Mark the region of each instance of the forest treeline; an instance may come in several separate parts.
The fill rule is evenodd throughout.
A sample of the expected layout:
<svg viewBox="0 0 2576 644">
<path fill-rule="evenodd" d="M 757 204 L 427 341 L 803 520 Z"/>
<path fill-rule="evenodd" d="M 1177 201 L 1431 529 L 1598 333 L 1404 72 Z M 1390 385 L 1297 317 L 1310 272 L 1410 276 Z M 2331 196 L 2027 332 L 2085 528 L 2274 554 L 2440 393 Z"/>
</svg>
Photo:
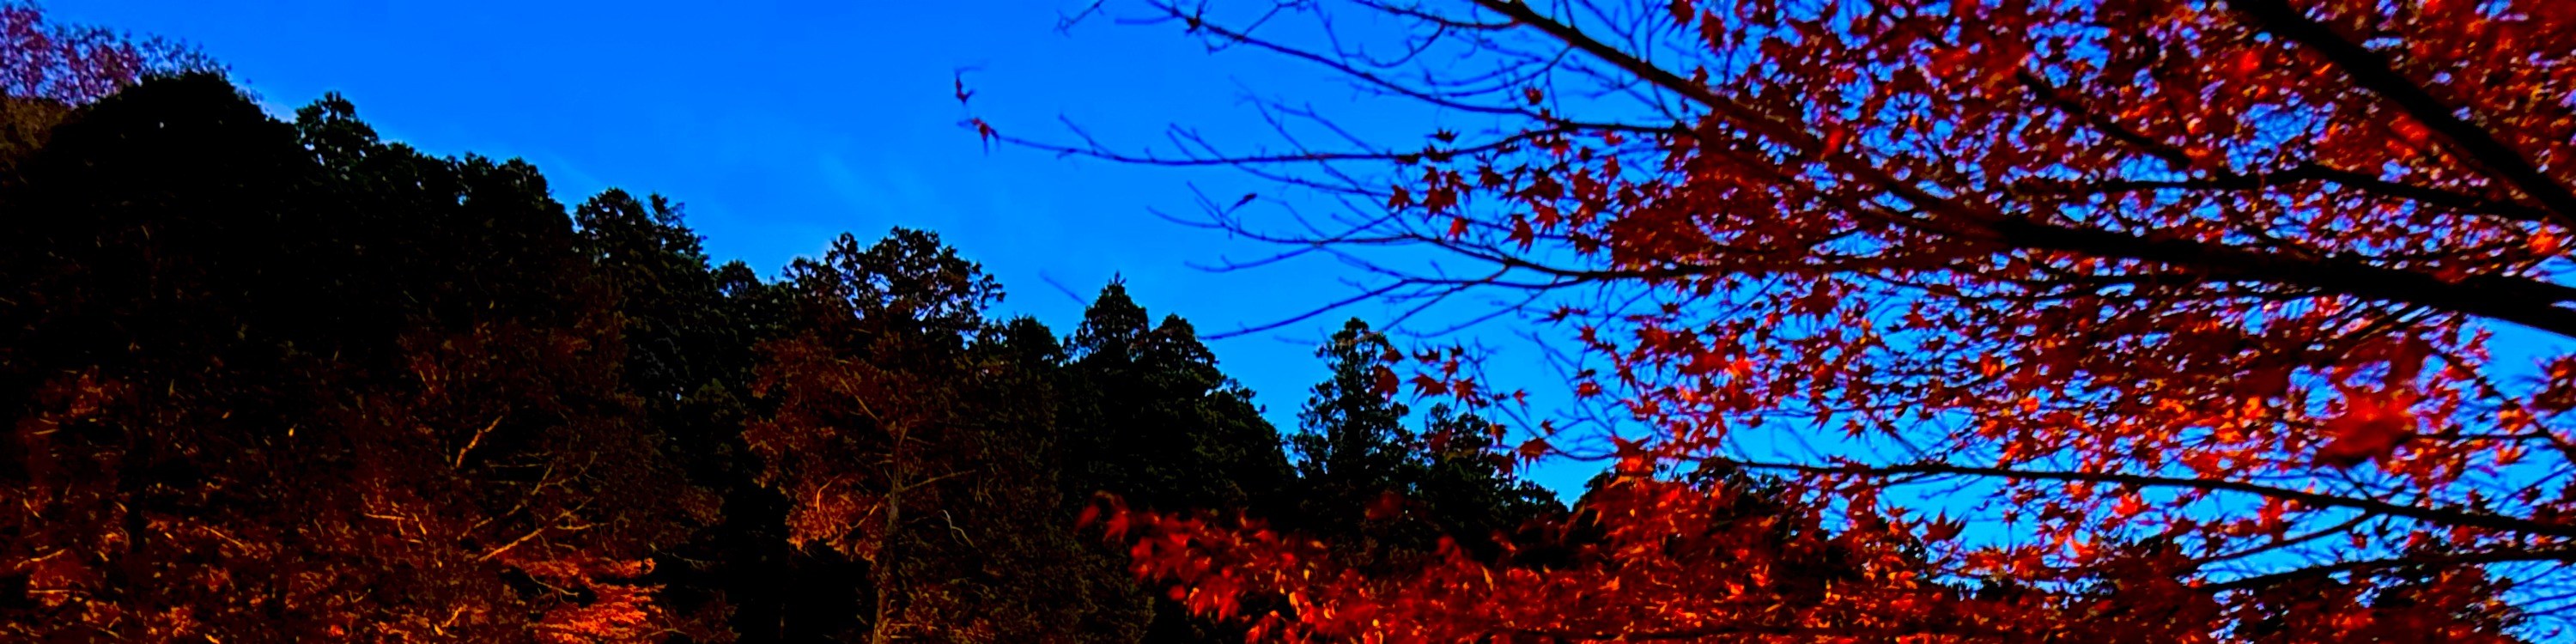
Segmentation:
<svg viewBox="0 0 2576 644">
<path fill-rule="evenodd" d="M 10 98 L 0 149 L 0 402 L 11 411 L 10 440 L 0 442 L 0 639 L 28 641 L 572 641 L 1241 642 L 1241 627 L 1188 614 L 1193 595 L 1139 582 L 1125 551 L 1076 528 L 1102 505 L 1251 516 L 1369 560 L 1496 552 L 1493 536 L 1566 511 L 1549 492 L 1511 477 L 1493 422 L 1442 407 L 1411 414 L 1379 384 L 1395 347 L 1355 319 L 1325 345 L 1299 426 L 1283 437 L 1179 315 L 1155 317 L 1112 281 L 1069 333 L 992 312 L 1003 288 L 933 232 L 898 228 L 873 241 L 847 235 L 769 279 L 740 262 L 714 264 L 671 200 L 609 189 L 567 208 L 524 161 L 437 157 L 381 138 L 337 95 L 274 119 L 218 74 L 154 78 L 89 104 Z"/>
</svg>

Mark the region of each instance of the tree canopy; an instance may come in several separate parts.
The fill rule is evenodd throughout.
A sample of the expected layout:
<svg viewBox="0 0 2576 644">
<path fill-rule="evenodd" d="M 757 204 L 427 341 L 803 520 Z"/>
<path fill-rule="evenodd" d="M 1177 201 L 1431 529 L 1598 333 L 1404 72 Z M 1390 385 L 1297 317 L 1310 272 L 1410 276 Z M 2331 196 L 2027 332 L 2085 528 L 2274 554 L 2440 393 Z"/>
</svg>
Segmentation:
<svg viewBox="0 0 2576 644">
<path fill-rule="evenodd" d="M 2077 0 L 2065 2 L 1549 1 L 1199 3 L 1107 3 L 1096 15 L 1175 28 L 1213 48 L 1279 54 L 1344 75 L 1363 93 L 1443 115 L 1422 139 L 1367 137 L 1346 111 L 1267 103 L 1282 148 L 1198 140 L 1161 155 L 1086 138 L 1064 145 L 1005 123 L 976 122 L 980 134 L 1029 147 L 1144 164 L 1236 166 L 1338 207 L 1263 214 L 1260 200 L 1208 211 L 1206 224 L 1307 252 L 1329 252 L 1382 278 L 1362 294 L 1428 305 L 1488 293 L 1566 346 L 1577 411 L 1531 422 L 1514 452 L 1609 462 L 1643 481 L 1591 501 L 1617 551 L 1573 569 L 1462 560 L 1383 574 L 1321 560 L 1263 529 L 1154 520 L 1195 545 L 1156 550 L 1187 584 L 1303 598 L 1270 620 L 1293 639 L 1668 641 L 2488 641 L 2560 631 L 2519 619 L 2565 616 L 2571 478 L 2569 305 L 2564 242 L 2576 217 L 2566 162 L 2576 129 L 2566 89 L 2576 38 L 2565 3 Z M 1861 571 L 1810 606 L 1762 558 L 1693 559 L 1670 540 L 1704 534 L 1725 497 L 1669 478 L 1703 466 L 1775 477 L 1804 548 L 1835 544 Z M 1399 379 L 1472 408 L 1514 401 L 1446 351 L 1423 351 Z M 1186 572 L 1202 556 L 1248 568 L 1215 582 Z M 1794 606 L 1814 617 L 1786 627 L 1767 612 Z"/>
<path fill-rule="evenodd" d="M 1244 629 L 1195 615 L 1130 572 L 1126 552 L 1080 537 L 1077 516 L 1099 498 L 1166 510 L 1295 517 L 1315 485 L 1291 468 L 1285 442 L 1180 315 L 1155 322 L 1113 281 L 1067 337 L 1032 319 L 996 316 L 1002 285 L 932 231 L 897 228 L 870 242 L 847 234 L 769 279 L 740 262 L 715 264 L 674 199 L 609 189 L 566 208 L 537 169 L 519 160 L 435 157 L 379 136 L 347 99 L 329 94 L 281 119 L 184 51 L 84 27 L 48 27 L 31 7 L 1 8 L 16 54 L 0 59 L 10 90 L 0 172 L 0 400 L 10 422 L 0 465 L 0 639 L 33 641 L 918 642 L 1240 642 Z M 1495 497 L 1421 490 L 1422 501 L 1471 518 L 1507 512 Z"/>
</svg>

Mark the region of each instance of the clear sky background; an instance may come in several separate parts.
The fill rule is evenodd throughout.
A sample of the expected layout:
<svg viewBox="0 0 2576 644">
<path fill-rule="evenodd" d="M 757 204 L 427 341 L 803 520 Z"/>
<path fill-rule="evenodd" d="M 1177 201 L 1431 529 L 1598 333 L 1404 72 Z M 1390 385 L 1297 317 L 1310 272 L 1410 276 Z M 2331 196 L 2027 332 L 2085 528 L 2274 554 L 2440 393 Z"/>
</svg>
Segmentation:
<svg viewBox="0 0 2576 644">
<path fill-rule="evenodd" d="M 345 94 L 380 134 L 435 154 L 525 158 L 542 169 L 567 207 L 610 186 L 677 198 L 716 261 L 739 259 L 770 276 L 793 257 L 818 254 L 842 231 L 870 242 L 894 225 L 932 229 L 1000 279 L 1010 294 L 1002 313 L 1032 315 L 1069 334 L 1085 301 L 1114 276 L 1123 274 L 1134 297 L 1156 315 L 1179 312 L 1207 333 L 1281 320 L 1356 292 L 1338 279 L 1354 272 L 1322 257 L 1248 271 L 1214 273 L 1190 267 L 1267 255 L 1279 249 L 1163 221 L 1152 210 L 1193 215 L 1192 186 L 1225 200 L 1271 187 L 1228 170 L 1137 167 L 985 146 L 959 123 L 970 114 L 952 95 L 959 70 L 976 93 L 971 112 L 1017 134 L 1061 133 L 1060 115 L 1110 143 L 1158 144 L 1166 126 L 1184 123 L 1221 141 L 1259 142 L 1268 131 L 1243 102 L 1248 92 L 1328 104 L 1361 99 L 1345 82 L 1315 69 L 1249 52 L 1209 53 L 1174 27 L 1124 27 L 1098 20 L 1060 31 L 1058 21 L 1090 0 L 955 0 L 504 2 L 481 0 L 52 0 L 44 4 L 54 19 L 176 38 L 199 45 L 281 116 L 329 91 Z M 1227 372 L 1254 388 L 1273 423 L 1290 432 L 1309 386 L 1326 375 L 1312 351 L 1347 314 L 1319 318 L 1275 332 L 1211 342 Z M 1513 351 L 1510 334 L 1492 333 L 1504 382 L 1546 394 L 1535 351 Z M 1438 115 L 1397 110 L 1350 124 L 1363 129 L 1416 137 L 1438 125 Z M 1577 490 L 1595 466 L 1567 464 L 1539 469 L 1535 478 L 1560 492 Z M 1347 311 L 1382 322 L 1393 310 L 1371 303 Z"/>
</svg>

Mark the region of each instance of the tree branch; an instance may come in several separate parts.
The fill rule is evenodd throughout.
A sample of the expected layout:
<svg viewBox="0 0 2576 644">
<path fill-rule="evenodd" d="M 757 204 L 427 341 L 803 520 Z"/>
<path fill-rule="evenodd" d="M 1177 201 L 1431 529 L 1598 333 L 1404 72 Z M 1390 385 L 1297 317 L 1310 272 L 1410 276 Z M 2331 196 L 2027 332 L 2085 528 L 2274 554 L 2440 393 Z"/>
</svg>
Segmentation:
<svg viewBox="0 0 2576 644">
<path fill-rule="evenodd" d="M 2535 561 L 2576 561 L 2576 550 L 2555 549 L 2483 552 L 2448 555 L 2413 555 L 2390 558 L 2342 562 L 2244 578 L 2203 586 L 2204 590 L 2211 592 L 2257 589 L 2295 580 L 2315 578 L 2338 573 L 2371 570 L 2399 569 L 2418 566 L 2505 563 Z"/>
<path fill-rule="evenodd" d="M 1881 476 L 1909 474 L 1961 475 L 2120 484 L 2147 487 L 2175 487 L 2201 490 L 2234 492 L 2293 501 L 2311 506 L 2348 508 L 2442 525 L 2473 527 L 2515 533 L 2576 537 L 2576 525 L 2557 524 L 2464 509 L 2432 508 L 2394 503 L 2377 499 L 2350 497 L 2273 487 L 2237 481 L 2181 478 L 2102 472 L 2017 470 L 2007 468 L 1966 466 L 1943 463 L 1873 466 L 1849 465 L 1826 466 L 1717 459 L 1722 462 L 1744 467 L 1812 473 Z"/>
<path fill-rule="evenodd" d="M 2540 171 L 2529 159 L 2482 128 L 2461 117 L 2459 112 L 2395 70 L 2384 57 L 2335 33 L 2330 27 L 2309 18 L 2286 0 L 2229 0 L 2228 5 L 2251 18 L 2261 30 L 2300 44 L 2321 55 L 2356 84 L 2392 102 L 2412 118 L 2450 142 L 2465 157 L 2495 173 L 2509 184 L 2553 213 L 2552 221 L 2562 226 L 2576 226 L 2576 193 Z"/>
<path fill-rule="evenodd" d="M 2450 282 L 2424 273 L 2395 269 L 2347 258 L 2302 258 L 2180 239 L 2154 239 L 2117 232 L 2076 228 L 2027 220 L 2004 220 L 1991 225 L 2009 245 L 2023 248 L 2064 251 L 2116 258 L 2143 260 L 2208 271 L 2211 277 L 2225 279 L 2259 279 L 2381 301 L 2412 303 L 2509 322 L 2576 339 L 2576 311 L 2558 305 L 2576 300 L 2576 288 L 2525 278 L 2500 275 L 2473 275 Z"/>
<path fill-rule="evenodd" d="M 2371 194 L 2417 202 L 2475 214 L 2489 215 L 2517 221 L 2551 222 L 2553 215 L 2547 210 L 2518 203 L 2500 201 L 2429 187 L 2390 181 L 2362 173 L 2312 164 L 2304 164 L 2281 171 L 2253 174 L 2228 173 L 2209 178 L 2165 181 L 2141 180 L 2113 180 L 2093 182 L 2069 182 L 2042 188 L 2047 194 L 2111 194 L 2163 190 L 2253 190 L 2313 181 L 2324 181 L 2360 190 Z"/>
</svg>

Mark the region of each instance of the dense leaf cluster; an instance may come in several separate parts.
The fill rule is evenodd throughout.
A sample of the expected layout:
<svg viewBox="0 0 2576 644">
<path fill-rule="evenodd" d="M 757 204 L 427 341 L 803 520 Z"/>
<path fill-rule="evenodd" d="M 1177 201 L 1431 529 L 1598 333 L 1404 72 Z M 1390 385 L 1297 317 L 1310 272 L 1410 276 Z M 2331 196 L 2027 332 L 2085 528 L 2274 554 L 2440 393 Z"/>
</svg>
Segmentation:
<svg viewBox="0 0 2576 644">
<path fill-rule="evenodd" d="M 1152 514 L 1127 519 L 1163 574 L 1217 595 L 1287 594 L 1295 612 L 1256 617 L 1291 641 L 2048 642 L 2303 642 L 2564 640 L 2576 554 L 2576 295 L 2567 240 L 2576 230 L 2575 12 L 2567 1 L 2155 0 L 1278 0 L 1102 2 L 1102 22 L 1162 26 L 1211 50 L 1254 52 L 1340 76 L 1390 104 L 1318 110 L 1298 96 L 1254 101 L 1270 144 L 1226 144 L 1176 131 L 1184 146 L 1154 150 L 976 120 L 979 135 L 1005 144 L 1144 165 L 1235 167 L 1299 196 L 1206 207 L 1203 225 L 1358 267 L 1365 299 L 1431 307 L 1489 297 L 1551 342 L 1575 404 L 1548 412 L 1516 452 L 1617 462 L 1626 480 L 1583 503 L 1600 528 L 1587 564 L 1558 568 L 1459 557 L 1396 568 L 1319 552 L 1256 526 Z M 1774 518 L 1824 527 L 1766 534 L 1725 516 L 1726 496 L 1635 473 L 1705 466 L 1769 474 L 1790 501 Z M 1458 346 L 1381 378 L 1472 405 L 1517 402 L 1461 365 Z M 1813 553 L 1836 553 L 1852 573 L 1815 591 L 1795 570 Z M 1389 114 L 1419 114 L 1421 138 L 1381 136 Z"/>
</svg>

